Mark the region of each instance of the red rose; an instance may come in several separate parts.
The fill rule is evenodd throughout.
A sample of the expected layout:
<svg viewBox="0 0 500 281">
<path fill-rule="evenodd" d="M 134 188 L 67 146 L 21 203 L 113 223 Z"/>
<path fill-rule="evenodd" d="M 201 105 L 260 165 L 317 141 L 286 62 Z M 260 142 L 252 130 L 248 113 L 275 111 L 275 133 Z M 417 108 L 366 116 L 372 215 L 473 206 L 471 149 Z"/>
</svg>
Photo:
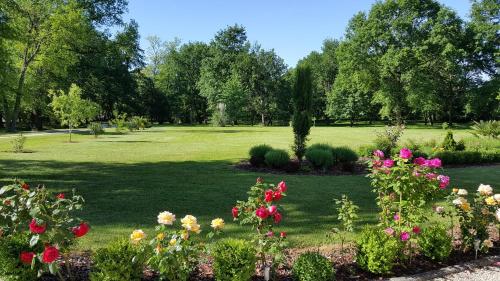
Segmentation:
<svg viewBox="0 0 500 281">
<path fill-rule="evenodd" d="M 286 238 L 286 232 L 281 232 L 280 235 L 281 238 Z"/>
<path fill-rule="evenodd" d="M 278 201 L 283 197 L 281 191 L 277 190 L 276 192 L 275 190 L 273 197 L 274 195 L 274 201 Z"/>
<path fill-rule="evenodd" d="M 412 233 L 419 234 L 421 231 L 420 227 L 416 226 L 414 226 L 412 231 L 414 232 Z"/>
<path fill-rule="evenodd" d="M 282 220 L 282 215 L 278 212 L 276 212 L 273 217 L 274 218 L 274 222 L 277 224 L 281 222 L 280 221 Z"/>
<path fill-rule="evenodd" d="M 281 181 L 278 185 L 279 190 L 284 193 L 287 191 L 287 187 L 285 182 L 283 181 Z"/>
<path fill-rule="evenodd" d="M 60 256 L 59 251 L 58 249 L 52 246 L 46 246 L 44 251 L 42 255 L 42 262 L 45 263 L 51 263 L 53 262 Z"/>
<path fill-rule="evenodd" d="M 233 218 L 237 218 L 239 214 L 239 209 L 237 207 L 233 207 L 232 210 L 232 212 Z"/>
<path fill-rule="evenodd" d="M 25 190 L 29 190 L 30 188 L 30 187 L 27 183 L 23 183 L 21 187 Z"/>
<path fill-rule="evenodd" d="M 20 259 L 23 264 L 28 264 L 28 265 L 32 264 L 32 261 L 35 256 L 35 253 L 31 252 L 26 252 L 22 251 L 20 255 Z"/>
<path fill-rule="evenodd" d="M 267 202 L 271 202 L 273 201 L 273 197 L 274 193 L 273 191 L 269 189 L 270 190 L 265 191 L 265 201 Z"/>
<path fill-rule="evenodd" d="M 89 232 L 90 228 L 88 224 L 84 223 L 79 224 L 81 225 L 72 228 L 72 231 L 74 235 L 78 238 L 79 237 L 81 237 L 85 235 Z"/>
<path fill-rule="evenodd" d="M 263 206 L 259 208 L 256 211 L 256 216 L 262 219 L 266 219 L 269 215 L 269 213 L 267 209 Z"/>
<path fill-rule="evenodd" d="M 46 230 L 46 224 L 40 225 L 38 225 L 36 219 L 32 219 L 31 223 L 29 225 L 30 231 L 33 233 L 37 234 L 41 234 L 45 232 Z"/>
<path fill-rule="evenodd" d="M 65 199 L 65 194 L 64 193 L 60 193 L 55 197 L 58 199 Z"/>
</svg>

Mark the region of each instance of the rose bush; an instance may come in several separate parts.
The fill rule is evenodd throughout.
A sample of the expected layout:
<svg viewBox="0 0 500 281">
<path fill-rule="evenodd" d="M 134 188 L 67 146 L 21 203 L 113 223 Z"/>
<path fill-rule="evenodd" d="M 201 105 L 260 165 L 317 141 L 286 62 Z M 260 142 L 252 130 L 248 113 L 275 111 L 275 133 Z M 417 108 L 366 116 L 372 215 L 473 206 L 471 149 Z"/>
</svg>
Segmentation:
<svg viewBox="0 0 500 281">
<path fill-rule="evenodd" d="M 262 179 L 258 178 L 256 184 L 249 189 L 247 201 L 238 201 L 232 212 L 235 221 L 239 221 L 241 225 L 250 225 L 256 230 L 252 240 L 256 247 L 259 260 L 263 267 L 270 267 L 274 269 L 284 260 L 283 250 L 286 246 L 286 233 L 282 232 L 278 235 L 275 232 L 275 226 L 279 224 L 283 220 L 282 209 L 279 204 L 286 195 L 287 187 L 286 183 L 282 180 L 278 185 L 264 183 Z"/>
<path fill-rule="evenodd" d="M 379 226 L 384 230 L 387 235 L 397 237 L 400 241 L 404 243 L 403 251 L 407 252 L 410 262 L 414 249 L 413 245 L 417 242 L 417 237 L 421 231 L 421 227 L 427 219 L 427 211 L 426 207 L 427 203 L 431 201 L 444 189 L 450 184 L 450 179 L 448 176 L 439 174 L 438 169 L 442 167 L 440 159 L 426 159 L 422 157 L 417 157 L 412 161 L 413 155 L 412 151 L 406 148 L 402 148 L 397 156 L 392 159 L 386 159 L 384 152 L 377 150 L 373 152 L 373 157 L 369 163 L 371 183 L 377 196 L 377 204 L 380 209 L 379 217 L 380 221 Z"/>
<path fill-rule="evenodd" d="M 58 274 L 61 279 L 63 278 L 59 273 L 59 259 L 63 258 L 63 253 L 67 252 L 70 246 L 74 243 L 75 239 L 86 235 L 90 229 L 87 223 L 74 216 L 74 212 L 82 209 L 84 202 L 83 198 L 73 193 L 69 199 L 64 194 L 54 195 L 43 186 L 33 188 L 25 182 L 18 181 L 13 184 L 5 186 L 0 189 L 0 233 L 2 233 L 2 239 L 8 240 L 14 237 L 27 237 L 26 244 L 29 248 L 18 253 L 19 262 L 28 270 L 38 272 L 39 276 L 44 273 Z"/>
</svg>

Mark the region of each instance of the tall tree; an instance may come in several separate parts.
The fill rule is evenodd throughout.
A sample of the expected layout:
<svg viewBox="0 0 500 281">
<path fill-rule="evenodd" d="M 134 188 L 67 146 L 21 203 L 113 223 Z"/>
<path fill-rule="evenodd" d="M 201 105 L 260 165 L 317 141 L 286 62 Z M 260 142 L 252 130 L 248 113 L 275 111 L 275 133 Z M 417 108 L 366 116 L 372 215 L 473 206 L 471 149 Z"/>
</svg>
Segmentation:
<svg viewBox="0 0 500 281">
<path fill-rule="evenodd" d="M 294 135 L 294 142 L 293 149 L 300 164 L 305 153 L 307 138 L 310 132 L 310 128 L 312 124 L 312 118 L 311 114 L 312 106 L 312 76 L 310 68 L 307 66 L 299 66 L 296 70 L 296 78 L 293 91 L 293 114 L 292 123 Z"/>
</svg>

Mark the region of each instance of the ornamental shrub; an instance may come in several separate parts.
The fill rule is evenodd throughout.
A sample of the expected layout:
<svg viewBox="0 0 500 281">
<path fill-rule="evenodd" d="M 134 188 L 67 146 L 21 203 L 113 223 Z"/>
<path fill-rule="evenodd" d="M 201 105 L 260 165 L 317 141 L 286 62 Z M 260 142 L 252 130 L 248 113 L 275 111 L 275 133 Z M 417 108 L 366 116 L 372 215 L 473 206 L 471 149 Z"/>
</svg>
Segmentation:
<svg viewBox="0 0 500 281">
<path fill-rule="evenodd" d="M 314 252 L 308 252 L 300 255 L 293 265 L 292 272 L 294 277 L 299 281 L 324 281 L 335 280 L 335 274 L 332 263 L 325 257 L 318 253 Z"/>
<path fill-rule="evenodd" d="M 292 124 L 294 135 L 294 143 L 292 146 L 294 152 L 300 164 L 305 153 L 307 138 L 310 132 L 310 128 L 312 124 L 312 72 L 310 66 L 300 66 L 296 68 L 295 82 L 294 80 L 292 95 L 293 113 L 292 120 Z"/>
<path fill-rule="evenodd" d="M 100 135 L 104 133 L 104 130 L 100 122 L 91 122 L 88 127 L 92 135 L 96 138 Z"/>
<path fill-rule="evenodd" d="M 461 151 L 465 150 L 465 143 L 462 141 L 458 143 L 454 140 L 452 131 L 448 131 L 441 145 L 442 148 L 446 151 Z"/>
<path fill-rule="evenodd" d="M 332 150 L 333 159 L 334 165 L 352 163 L 357 161 L 358 157 L 357 153 L 350 148 L 345 146 L 341 146 L 343 147 L 334 147 Z"/>
<path fill-rule="evenodd" d="M 396 263 L 401 250 L 401 243 L 394 237 L 385 233 L 381 228 L 370 228 L 366 227 L 362 232 L 357 242 L 357 250 L 356 261 L 361 268 L 372 273 L 379 274 L 385 274 L 390 273 Z"/>
<path fill-rule="evenodd" d="M 264 164 L 265 164 L 265 157 L 266 153 L 272 150 L 271 146 L 264 144 L 260 144 L 262 145 L 258 145 L 254 146 L 249 150 L 250 162 L 253 166 L 260 166 Z"/>
<path fill-rule="evenodd" d="M 377 133 L 374 143 L 376 147 L 384 152 L 388 157 L 393 149 L 393 148 L 397 147 L 398 142 L 404 130 L 404 126 L 386 126 L 384 130 Z"/>
<path fill-rule="evenodd" d="M 374 151 L 378 149 L 377 148 L 375 145 L 361 145 L 357 150 L 358 155 L 362 157 L 371 157 Z"/>
<path fill-rule="evenodd" d="M 500 158 L 500 152 L 492 151 L 442 151 L 436 152 L 433 156 L 441 159 L 444 164 L 472 164 L 487 163 L 498 162 Z"/>
<path fill-rule="evenodd" d="M 18 233 L 9 237 L 0 237 L 0 277 L 5 281 L 14 281 L 37 280 L 37 271 L 31 269 L 31 263 L 23 263 L 20 259 L 20 253 L 25 252 L 33 252 L 29 244 L 29 236 L 25 233 Z"/>
<path fill-rule="evenodd" d="M 286 151 L 282 149 L 272 149 L 265 154 L 265 163 L 269 166 L 273 168 L 284 168 L 290 161 L 290 157 L 287 151 Z"/>
<path fill-rule="evenodd" d="M 212 249 L 211 254 L 214 260 L 213 265 L 214 275 L 216 280 L 229 281 L 249 281 L 255 272 L 256 256 L 256 251 L 254 245 L 244 240 L 230 239 L 217 242 Z"/>
<path fill-rule="evenodd" d="M 309 150 L 319 149 L 331 152 L 333 149 L 333 147 L 331 145 L 322 143 L 317 143 L 308 147 L 308 151 Z"/>
<path fill-rule="evenodd" d="M 432 225 L 432 226 L 425 228 L 421 233 L 418 238 L 418 244 L 420 248 L 421 253 L 426 257 L 434 261 L 445 261 L 449 256 L 451 252 L 452 248 L 452 237 L 448 235 L 445 227 L 438 225 Z"/>
<path fill-rule="evenodd" d="M 92 259 L 94 263 L 91 270 L 90 277 L 90 281 L 110 281 L 133 280 L 141 280 L 143 273 L 145 259 L 141 255 L 138 247 L 132 244 L 126 239 L 120 239 L 112 242 L 104 248 L 99 249 L 93 254 Z"/>
<path fill-rule="evenodd" d="M 15 153 L 22 153 L 24 150 L 24 146 L 26 141 L 26 137 L 21 134 L 19 134 L 13 138 L 11 142 L 12 146 L 12 151 Z"/>
<path fill-rule="evenodd" d="M 306 151 L 305 156 L 306 158 L 313 167 L 317 169 L 321 169 L 326 170 L 330 168 L 333 164 L 333 156 L 330 150 L 326 150 L 317 148 L 308 148 Z"/>
</svg>

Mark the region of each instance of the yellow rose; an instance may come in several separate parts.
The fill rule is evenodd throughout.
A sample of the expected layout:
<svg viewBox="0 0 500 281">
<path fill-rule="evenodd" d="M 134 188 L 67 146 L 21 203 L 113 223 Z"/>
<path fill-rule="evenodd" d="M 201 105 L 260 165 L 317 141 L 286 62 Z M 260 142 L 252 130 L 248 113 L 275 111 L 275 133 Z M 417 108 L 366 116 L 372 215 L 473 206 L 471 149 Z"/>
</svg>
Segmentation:
<svg viewBox="0 0 500 281">
<path fill-rule="evenodd" d="M 181 237 L 184 241 L 185 240 L 189 239 L 189 233 L 188 231 L 184 231 L 181 233 Z"/>
<path fill-rule="evenodd" d="M 169 241 L 169 245 L 172 246 L 176 245 L 177 241 L 175 238 L 173 238 Z"/>
<path fill-rule="evenodd" d="M 184 225 L 189 225 L 196 224 L 197 222 L 197 221 L 196 217 L 195 217 L 191 215 L 186 215 L 182 220 L 181 218 L 181 223 Z"/>
<path fill-rule="evenodd" d="M 215 218 L 217 219 L 213 219 L 211 223 L 211 227 L 216 230 L 220 230 L 224 228 L 225 224 L 223 219 L 219 218 Z"/>
<path fill-rule="evenodd" d="M 453 188 L 452 192 L 453 190 L 453 193 L 456 193 L 460 190 L 457 188 Z"/>
<path fill-rule="evenodd" d="M 467 212 L 470 211 L 471 207 L 470 209 L 470 204 L 467 202 L 465 202 L 461 204 L 460 207 L 461 207 L 463 211 Z"/>
<path fill-rule="evenodd" d="M 496 201 L 493 196 L 489 196 L 491 197 L 486 198 L 485 201 L 487 205 L 491 205 L 492 206 L 496 205 Z"/>
<path fill-rule="evenodd" d="M 159 219 L 157 220 L 159 224 L 168 225 L 172 225 L 175 220 L 176 220 L 175 215 L 169 212 L 165 211 L 160 213 L 159 214 L 157 218 Z"/>
<path fill-rule="evenodd" d="M 146 236 L 146 235 L 143 231 L 139 229 L 140 230 L 134 230 L 131 235 L 130 238 L 133 242 L 137 243 L 144 239 Z"/>
<path fill-rule="evenodd" d="M 162 246 L 159 244 L 158 244 L 155 249 L 155 251 L 158 255 L 159 254 L 162 252 Z"/>
<path fill-rule="evenodd" d="M 165 237 L 165 234 L 163 233 L 159 233 L 156 238 L 158 241 L 162 241 Z"/>
</svg>

